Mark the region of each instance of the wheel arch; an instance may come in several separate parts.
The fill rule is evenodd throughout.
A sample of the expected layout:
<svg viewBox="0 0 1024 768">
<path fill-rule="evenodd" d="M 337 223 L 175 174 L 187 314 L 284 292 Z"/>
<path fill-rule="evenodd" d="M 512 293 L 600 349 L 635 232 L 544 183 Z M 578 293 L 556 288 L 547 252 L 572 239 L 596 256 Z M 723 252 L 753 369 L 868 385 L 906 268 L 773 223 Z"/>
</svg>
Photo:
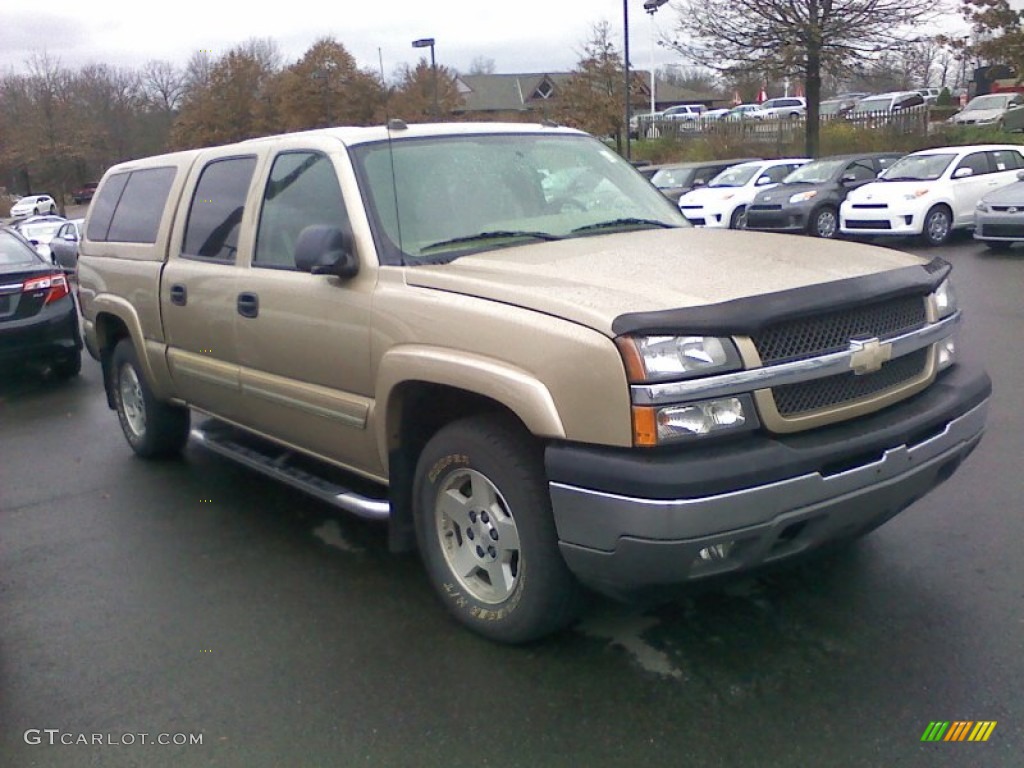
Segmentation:
<svg viewBox="0 0 1024 768">
<path fill-rule="evenodd" d="M 114 348 L 123 338 L 129 338 L 138 353 L 140 365 L 151 387 L 160 396 L 164 395 L 160 386 L 161 379 L 153 369 L 146 345 L 141 323 L 133 307 L 124 299 L 108 295 L 96 298 L 95 307 L 95 315 L 92 325 L 95 342 L 104 376 L 104 383 L 109 407 L 114 408 L 113 394 L 110 388 L 110 366 Z"/>
</svg>

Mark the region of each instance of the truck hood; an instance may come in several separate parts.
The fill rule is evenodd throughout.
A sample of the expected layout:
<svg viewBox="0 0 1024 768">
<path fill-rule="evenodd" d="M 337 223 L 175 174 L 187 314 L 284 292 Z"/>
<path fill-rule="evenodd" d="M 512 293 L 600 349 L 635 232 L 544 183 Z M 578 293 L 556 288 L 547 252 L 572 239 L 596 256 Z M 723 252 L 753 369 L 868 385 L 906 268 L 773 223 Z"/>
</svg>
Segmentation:
<svg viewBox="0 0 1024 768">
<path fill-rule="evenodd" d="M 895 251 L 854 243 L 809 239 L 805 237 L 740 231 L 679 228 L 585 237 L 502 249 L 462 257 L 448 264 L 406 267 L 406 280 L 409 285 L 467 295 L 519 306 L 582 324 L 612 337 L 613 321 L 620 315 L 700 306 L 867 275 L 927 263 L 922 259 Z"/>
</svg>

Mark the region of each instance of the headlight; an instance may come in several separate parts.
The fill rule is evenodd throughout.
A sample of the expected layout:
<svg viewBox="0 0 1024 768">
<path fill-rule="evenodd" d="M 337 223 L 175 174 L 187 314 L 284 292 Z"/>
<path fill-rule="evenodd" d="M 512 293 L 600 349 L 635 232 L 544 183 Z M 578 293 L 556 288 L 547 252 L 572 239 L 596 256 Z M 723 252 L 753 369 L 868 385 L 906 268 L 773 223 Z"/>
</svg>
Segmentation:
<svg viewBox="0 0 1024 768">
<path fill-rule="evenodd" d="M 957 301 L 955 293 L 950 281 L 947 277 L 940 285 L 932 295 L 933 300 L 937 313 L 939 319 L 947 317 L 956 312 L 957 308 Z"/>
<path fill-rule="evenodd" d="M 906 193 L 903 196 L 905 200 L 911 201 L 919 198 L 923 196 L 928 194 L 930 190 L 927 188 L 920 188 L 912 192 Z"/>
<path fill-rule="evenodd" d="M 667 443 L 700 438 L 724 432 L 757 429 L 758 423 L 752 400 L 748 394 L 711 400 L 654 407 L 635 406 L 633 410 L 634 428 L 634 444 L 639 447 L 651 447 Z"/>
<path fill-rule="evenodd" d="M 617 338 L 616 343 L 622 355 L 630 383 L 641 383 L 692 378 L 698 376 L 740 370 L 742 365 L 737 349 L 731 340 L 727 338 L 696 336 L 625 336 Z"/>
<path fill-rule="evenodd" d="M 983 200 L 979 200 L 976 206 L 977 211 L 985 213 L 989 212 L 989 207 L 987 203 Z"/>
<path fill-rule="evenodd" d="M 819 192 L 815 190 L 810 190 L 793 195 L 789 199 L 789 203 L 792 204 L 805 202 L 814 198 Z"/>
</svg>

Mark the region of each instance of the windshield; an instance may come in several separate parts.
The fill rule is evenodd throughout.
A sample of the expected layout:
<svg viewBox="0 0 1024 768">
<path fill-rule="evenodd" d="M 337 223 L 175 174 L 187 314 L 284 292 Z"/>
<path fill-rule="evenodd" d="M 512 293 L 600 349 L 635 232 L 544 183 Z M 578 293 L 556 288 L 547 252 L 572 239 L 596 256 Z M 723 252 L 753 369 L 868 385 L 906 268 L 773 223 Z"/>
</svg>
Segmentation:
<svg viewBox="0 0 1024 768">
<path fill-rule="evenodd" d="M 900 159 L 880 174 L 880 178 L 890 181 L 921 181 L 938 179 L 955 158 L 955 154 L 921 154 L 908 156 Z"/>
<path fill-rule="evenodd" d="M 839 113 L 842 102 L 838 100 L 833 101 L 824 101 L 819 104 L 819 114 L 825 116 L 838 114 Z"/>
<path fill-rule="evenodd" d="M 525 134 L 487 134 L 446 136 L 357 145 L 351 149 L 385 265 L 441 263 L 465 254 L 535 242 L 642 228 L 689 226 L 675 206 L 619 156 L 592 137 L 577 135 Z"/>
<path fill-rule="evenodd" d="M 708 183 L 707 187 L 739 187 L 743 186 L 753 178 L 762 167 L 758 165 L 752 165 L 750 166 L 743 165 L 739 166 L 734 166 L 721 172 Z"/>
<path fill-rule="evenodd" d="M 658 170 L 651 179 L 651 183 L 656 187 L 660 189 L 673 188 L 689 186 L 696 170 L 692 168 L 667 168 Z"/>
<path fill-rule="evenodd" d="M 892 100 L 890 97 L 880 98 L 864 99 L 856 103 L 851 111 L 853 113 L 886 112 L 890 111 Z"/>
<path fill-rule="evenodd" d="M 44 222 L 36 224 L 32 224 L 21 227 L 21 231 L 24 236 L 29 239 L 38 239 L 42 237 L 52 237 L 65 221 L 57 221 L 55 222 Z"/>
<path fill-rule="evenodd" d="M 21 264 L 36 265 L 41 262 L 35 251 L 9 232 L 0 231 L 0 266 L 16 265 Z"/>
<path fill-rule="evenodd" d="M 964 111 L 1005 109 L 1010 101 L 1011 95 L 1007 94 L 989 94 L 976 97 L 967 104 Z"/>
<path fill-rule="evenodd" d="M 806 164 L 795 170 L 783 179 L 783 184 L 800 183 L 807 183 L 818 184 L 828 182 L 847 164 L 847 160 L 819 160 Z"/>
</svg>

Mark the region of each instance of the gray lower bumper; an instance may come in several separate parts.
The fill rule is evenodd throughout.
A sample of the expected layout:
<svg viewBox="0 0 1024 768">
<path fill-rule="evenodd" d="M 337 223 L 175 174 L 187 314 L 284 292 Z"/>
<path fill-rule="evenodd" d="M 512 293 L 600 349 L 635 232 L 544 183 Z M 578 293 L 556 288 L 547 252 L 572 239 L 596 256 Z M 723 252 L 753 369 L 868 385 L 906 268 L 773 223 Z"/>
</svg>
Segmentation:
<svg viewBox="0 0 1024 768">
<path fill-rule="evenodd" d="M 817 472 L 719 495 L 677 500 L 656 500 L 623 496 L 551 482 L 550 490 L 562 553 L 570 569 L 584 582 L 601 591 L 617 593 L 647 586 L 676 583 L 780 560 L 826 542 L 863 532 L 889 519 L 950 476 L 981 439 L 989 404 L 987 400 L 948 423 L 942 431 L 914 445 L 902 445 L 886 450 L 879 459 L 826 477 Z M 726 547 L 714 553 L 707 550 L 720 544 Z"/>
</svg>

